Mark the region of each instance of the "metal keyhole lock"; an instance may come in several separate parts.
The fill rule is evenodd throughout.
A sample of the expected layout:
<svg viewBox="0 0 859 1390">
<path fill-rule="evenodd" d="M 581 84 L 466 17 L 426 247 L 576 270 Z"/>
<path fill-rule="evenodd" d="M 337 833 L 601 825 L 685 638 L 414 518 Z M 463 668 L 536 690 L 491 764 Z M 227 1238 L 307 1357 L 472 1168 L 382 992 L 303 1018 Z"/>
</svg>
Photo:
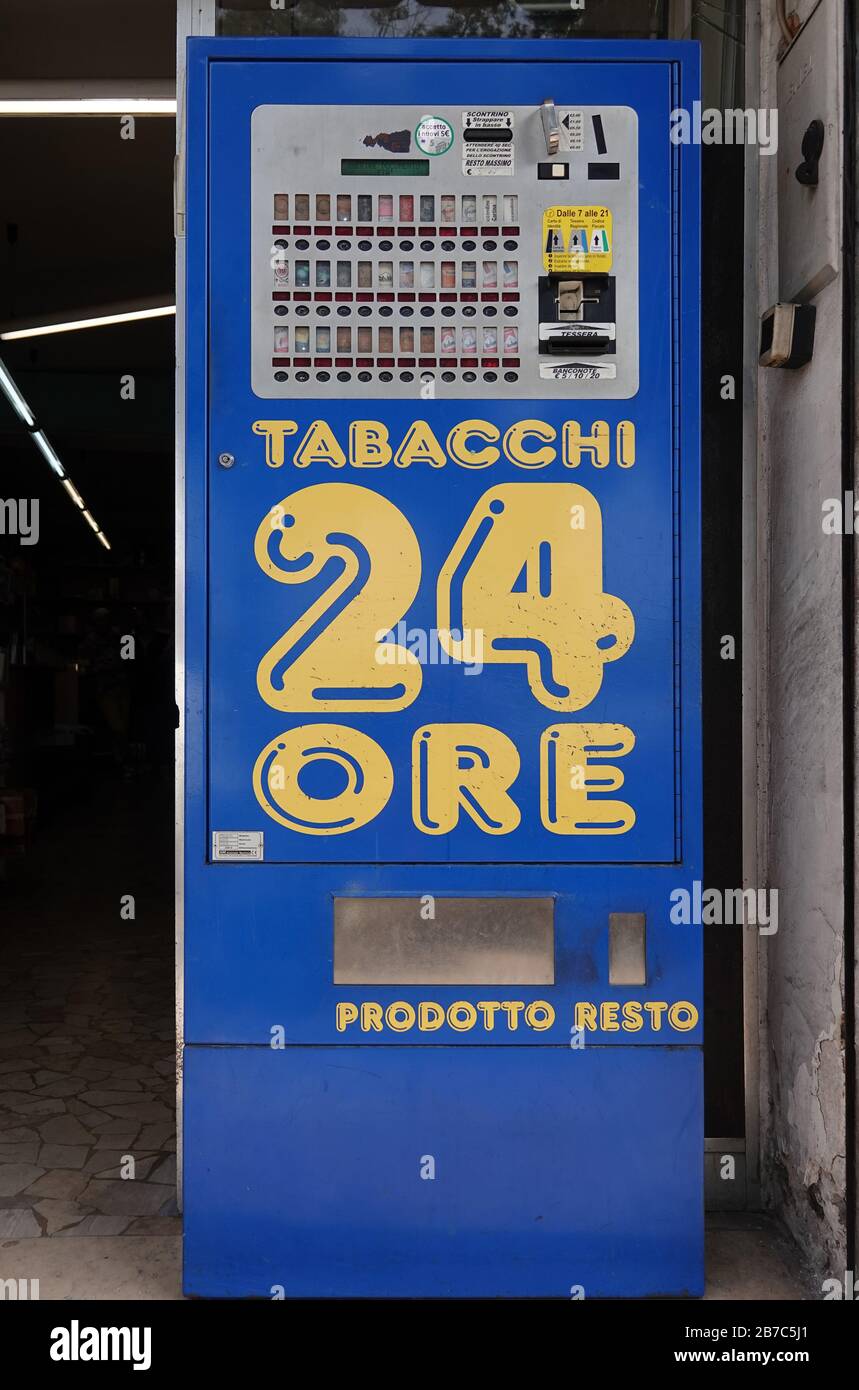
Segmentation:
<svg viewBox="0 0 859 1390">
<path fill-rule="evenodd" d="M 218 455 L 218 462 L 219 466 L 225 469 L 229 469 L 233 467 L 235 463 L 235 456 L 227 452 L 223 452 Z"/>
</svg>

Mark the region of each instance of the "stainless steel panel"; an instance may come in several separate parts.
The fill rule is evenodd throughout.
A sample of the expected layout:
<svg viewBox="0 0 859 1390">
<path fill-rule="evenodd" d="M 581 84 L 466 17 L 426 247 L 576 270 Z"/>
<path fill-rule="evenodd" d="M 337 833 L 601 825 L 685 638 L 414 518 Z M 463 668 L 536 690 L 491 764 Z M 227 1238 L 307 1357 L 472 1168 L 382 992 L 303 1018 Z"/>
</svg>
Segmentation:
<svg viewBox="0 0 859 1390">
<path fill-rule="evenodd" d="M 334 984 L 541 985 L 554 984 L 554 898 L 528 898 L 359 897 L 334 899 Z"/>
<path fill-rule="evenodd" d="M 390 222 L 387 252 L 380 248 L 378 234 L 371 238 L 372 250 L 360 253 L 356 234 L 347 253 L 337 248 L 336 195 L 371 194 L 391 193 L 396 212 L 400 193 L 413 196 L 416 212 L 421 194 L 440 196 L 478 193 L 478 207 L 483 194 L 518 195 L 519 354 L 518 382 L 505 382 L 503 364 L 494 382 L 469 383 L 458 369 L 455 382 L 443 382 L 435 371 L 435 392 L 446 399 L 624 399 L 634 396 L 639 385 L 638 118 L 632 107 L 578 107 L 585 129 L 599 113 L 614 157 L 621 159 L 622 179 L 592 183 L 587 170 L 594 150 L 564 150 L 558 159 L 570 165 L 570 179 L 537 181 L 537 164 L 547 158 L 539 106 L 504 106 L 514 116 L 514 168 L 511 176 L 477 180 L 462 170 L 463 106 L 435 105 L 432 114 L 449 122 L 456 135 L 449 152 L 429 159 L 429 177 L 343 177 L 340 160 L 369 153 L 362 142 L 366 132 L 413 130 L 425 113 L 423 105 L 283 105 L 258 106 L 253 113 L 251 142 L 252 240 L 252 388 L 260 400 L 342 399 L 346 396 L 373 402 L 382 390 L 385 398 L 416 400 L 420 392 L 420 370 L 410 384 L 400 381 L 398 370 L 381 388 L 376 369 L 364 384 L 353 370 L 346 389 L 332 369 L 328 381 L 297 381 L 293 369 L 284 383 L 273 379 L 272 331 L 278 322 L 296 329 L 292 300 L 287 318 L 273 316 L 273 199 L 276 192 L 308 195 L 310 218 L 292 218 L 288 224 L 329 222 L 328 250 L 319 250 L 315 231 L 298 239 L 309 243 L 306 250 L 297 249 L 294 231 L 287 238 L 286 260 L 309 260 L 311 284 L 301 288 L 314 295 L 314 261 L 348 259 L 353 265 L 354 286 L 358 259 L 373 263 L 373 285 L 377 287 L 379 261 L 394 262 L 392 293 L 398 292 L 396 263 L 401 259 L 397 218 Z M 543 213 L 546 206 L 578 204 L 607 206 L 613 215 L 613 274 L 616 279 L 616 352 L 584 362 L 617 365 L 616 379 L 547 381 L 539 371 L 554 360 L 538 353 L 538 277 L 543 274 Z M 445 228 L 437 217 L 433 252 L 426 255 L 436 263 L 438 289 L 442 259 L 456 263 L 456 283 L 460 286 L 462 261 L 483 261 L 481 222 L 475 223 L 476 250 L 465 251 L 461 236 L 444 252 Z M 374 294 L 370 317 L 345 320 L 374 328 L 402 322 L 399 312 L 389 319 Z M 458 303 L 455 319 L 432 318 L 438 332 L 443 321 L 461 330 L 476 323 L 486 326 L 483 316 L 463 319 L 464 304 Z M 330 198 L 330 218 L 313 217 L 318 193 Z M 311 299 L 299 324 L 316 327 L 318 304 Z M 484 254 L 503 262 L 501 201 L 495 250 Z M 421 237 L 417 230 L 406 256 L 419 262 Z M 325 314 L 326 325 L 340 321 Z"/>
</svg>

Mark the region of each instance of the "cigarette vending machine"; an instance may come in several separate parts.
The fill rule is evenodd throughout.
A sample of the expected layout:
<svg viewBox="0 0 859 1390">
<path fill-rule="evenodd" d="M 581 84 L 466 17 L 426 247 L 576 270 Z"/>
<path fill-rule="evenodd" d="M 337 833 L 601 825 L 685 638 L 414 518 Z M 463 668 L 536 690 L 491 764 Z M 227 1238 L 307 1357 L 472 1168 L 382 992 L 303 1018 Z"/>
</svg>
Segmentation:
<svg viewBox="0 0 859 1390">
<path fill-rule="evenodd" d="M 188 1294 L 219 1296 L 643 1296 L 702 1292 L 701 929 L 672 922 L 672 907 L 701 875 L 699 628 L 698 150 L 671 141 L 671 112 L 698 97 L 698 50 L 693 44 L 493 41 L 190 40 L 188 58 L 184 1059 L 185 1285 Z"/>
</svg>

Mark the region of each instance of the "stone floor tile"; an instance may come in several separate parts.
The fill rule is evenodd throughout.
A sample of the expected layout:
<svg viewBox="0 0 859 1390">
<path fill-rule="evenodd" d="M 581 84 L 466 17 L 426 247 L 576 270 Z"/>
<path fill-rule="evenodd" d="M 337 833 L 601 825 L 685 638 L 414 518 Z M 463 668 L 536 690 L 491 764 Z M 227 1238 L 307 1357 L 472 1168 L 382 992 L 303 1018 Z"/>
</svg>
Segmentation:
<svg viewBox="0 0 859 1390">
<path fill-rule="evenodd" d="M 130 1225 L 130 1218 L 126 1216 L 109 1215 L 98 1213 L 92 1213 L 84 1218 L 81 1222 L 67 1229 L 57 1232 L 58 1236 L 65 1237 L 88 1236 L 117 1236 L 127 1232 Z M 152 1234 L 162 1234 L 156 1231 Z"/>
<path fill-rule="evenodd" d="M 82 1171 L 89 1176 L 104 1175 L 104 1171 L 110 1165 L 117 1166 L 125 1155 L 133 1151 L 128 1148 L 112 1147 L 106 1148 L 94 1148 L 87 1160 Z"/>
<path fill-rule="evenodd" d="M 181 1233 L 181 1223 L 178 1217 L 151 1216 L 135 1218 L 128 1227 L 126 1232 L 127 1236 L 142 1235 L 177 1235 Z"/>
<path fill-rule="evenodd" d="M 145 1155 L 127 1151 L 121 1154 L 110 1151 L 97 1151 L 101 1156 L 101 1167 L 90 1169 L 93 1177 L 130 1181 L 152 1180 L 152 1170 L 158 1163 L 161 1156 L 157 1154 Z M 122 1169 L 128 1166 L 124 1161 L 129 1157 L 134 1158 L 134 1178 L 123 1177 Z M 94 1153 L 93 1158 L 98 1156 Z"/>
<path fill-rule="evenodd" d="M 72 1098 L 67 1101 L 67 1107 L 68 1113 L 77 1117 L 88 1129 L 92 1129 L 97 1122 L 107 1121 L 111 1118 L 103 1111 L 94 1109 L 77 1099 Z"/>
<path fill-rule="evenodd" d="M 166 1184 L 175 1188 L 176 1180 L 176 1158 L 173 1154 L 165 1156 L 158 1166 L 149 1174 L 150 1182 Z"/>
<path fill-rule="evenodd" d="M 5 1129 L 0 1126 L 0 1143 L 7 1144 L 15 1144 L 39 1140 L 39 1134 L 36 1128 L 13 1125 Z"/>
<path fill-rule="evenodd" d="M 175 1136 L 175 1125 L 171 1123 L 145 1125 L 138 1136 L 137 1147 L 146 1150 L 151 1148 L 155 1150 L 164 1148 L 167 1141 Z"/>
<path fill-rule="evenodd" d="M 89 1144 L 93 1141 L 91 1134 L 74 1115 L 65 1115 L 44 1121 L 39 1127 L 40 1134 L 44 1142 L 69 1145 L 82 1144 Z"/>
<path fill-rule="evenodd" d="M 45 1169 L 33 1163 L 0 1163 L 0 1197 L 12 1197 L 21 1192 L 44 1173 Z"/>
<path fill-rule="evenodd" d="M 45 1235 L 51 1235 L 63 1229 L 76 1224 L 89 1214 L 90 1208 L 75 1201 L 46 1199 L 36 1203 L 34 1210 L 43 1218 L 45 1225 Z"/>
<path fill-rule="evenodd" d="M 131 1091 L 113 1090 L 91 1090 L 81 1093 L 80 1100 L 85 1104 L 104 1110 L 111 1111 L 113 1107 L 122 1105 L 138 1103 L 146 1098 L 144 1094 Z"/>
<path fill-rule="evenodd" d="M 165 1187 L 137 1180 L 128 1181 L 105 1179 L 92 1179 L 81 1195 L 80 1201 L 102 1212 L 109 1214 L 136 1216 L 151 1216 L 162 1214 Z"/>
<path fill-rule="evenodd" d="M 95 1142 L 95 1148 L 113 1150 L 120 1149 L 124 1152 L 131 1152 L 138 1130 L 134 1129 L 121 1134 L 115 1132 L 99 1134 Z"/>
<path fill-rule="evenodd" d="M 160 1076 L 154 1069 L 139 1065 L 125 1066 L 118 1069 L 113 1073 L 115 1080 L 127 1082 L 134 1079 L 148 1085 L 153 1082 L 161 1080 Z"/>
<path fill-rule="evenodd" d="M 89 1179 L 85 1172 L 68 1169 L 53 1169 L 46 1172 L 26 1189 L 25 1195 L 29 1197 L 72 1200 L 79 1196 Z"/>
<path fill-rule="evenodd" d="M 90 1150 L 88 1145 L 70 1145 L 50 1143 L 42 1145 L 39 1154 L 39 1162 L 43 1168 L 62 1168 L 81 1169 L 84 1165 Z"/>
<path fill-rule="evenodd" d="M 141 1101 L 134 1104 L 114 1105 L 104 1106 L 108 1112 L 118 1118 L 137 1120 L 141 1122 L 165 1122 L 172 1117 L 170 1109 L 161 1102 L 153 1101 Z"/>
<path fill-rule="evenodd" d="M 96 1134 L 108 1134 L 127 1133 L 133 1128 L 136 1134 L 139 1125 L 135 1127 L 132 1121 L 105 1116 L 105 1118 L 91 1123 L 88 1127 Z M 153 1144 L 147 1147 L 155 1147 Z"/>
<path fill-rule="evenodd" d="M 73 1097 L 90 1083 L 81 1078 L 68 1077 L 57 1082 L 52 1082 L 37 1088 L 34 1093 L 35 1095 L 62 1098 Z"/>
<path fill-rule="evenodd" d="M 38 1237 L 43 1234 L 41 1226 L 33 1212 L 30 1208 L 9 1208 L 0 1210 L 0 1239 L 17 1239 Z"/>
<path fill-rule="evenodd" d="M 28 1029 L 15 1031 L 0 1031 L 0 1048 L 7 1050 L 16 1049 L 20 1050 L 33 1044 L 36 1037 L 35 1031 Z"/>
<path fill-rule="evenodd" d="M 77 1062 L 75 1069 L 76 1073 L 94 1082 L 101 1082 L 111 1075 L 111 1068 L 104 1061 L 85 1056 Z"/>
<path fill-rule="evenodd" d="M 35 1083 L 33 1077 L 29 1073 L 23 1072 L 4 1074 L 2 1084 L 5 1091 L 29 1092 L 35 1088 Z"/>
<path fill-rule="evenodd" d="M 15 1143 L 0 1142 L 0 1161 L 7 1163 L 32 1163 L 36 1162 L 39 1146 L 38 1140 Z M 4 1140 L 4 1136 L 0 1134 L 0 1141 Z"/>
<path fill-rule="evenodd" d="M 12 1106 L 6 1107 L 16 1114 L 30 1118 L 40 1116 L 60 1115 L 65 1113 L 65 1105 L 61 1099 L 47 1098 L 32 1099 L 18 1092 L 15 1097 L 16 1103 Z M 3 1105 L 3 1097 L 0 1095 L 0 1105 Z"/>
</svg>

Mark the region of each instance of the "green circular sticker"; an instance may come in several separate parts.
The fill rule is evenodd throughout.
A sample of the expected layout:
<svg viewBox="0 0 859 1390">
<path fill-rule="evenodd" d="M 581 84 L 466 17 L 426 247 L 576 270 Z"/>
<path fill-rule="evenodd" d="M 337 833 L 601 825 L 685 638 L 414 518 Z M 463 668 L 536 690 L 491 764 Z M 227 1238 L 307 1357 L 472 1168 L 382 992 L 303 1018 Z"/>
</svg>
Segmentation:
<svg viewBox="0 0 859 1390">
<path fill-rule="evenodd" d="M 453 129 L 449 122 L 439 116 L 427 115 L 422 118 L 415 129 L 415 141 L 418 148 L 422 153 L 433 156 L 439 155 L 448 151 L 452 147 L 454 136 Z"/>
</svg>

